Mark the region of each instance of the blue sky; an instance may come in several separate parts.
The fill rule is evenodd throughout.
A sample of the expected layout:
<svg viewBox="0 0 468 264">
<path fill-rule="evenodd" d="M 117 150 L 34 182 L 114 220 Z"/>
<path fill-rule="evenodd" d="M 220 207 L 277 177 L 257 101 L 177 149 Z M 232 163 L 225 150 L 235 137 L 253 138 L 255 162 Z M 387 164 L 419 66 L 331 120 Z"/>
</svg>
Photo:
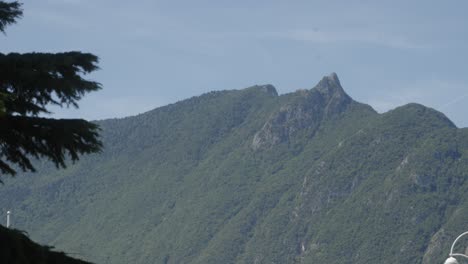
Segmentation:
<svg viewBox="0 0 468 264">
<path fill-rule="evenodd" d="M 94 53 L 100 57 L 101 70 L 89 76 L 103 84 L 104 89 L 86 96 L 82 101 L 79 109 L 62 110 L 54 109 L 56 117 L 83 117 L 91 120 L 133 115 L 213 90 L 239 89 L 258 84 L 272 83 L 281 94 L 305 88 L 311 88 L 325 75 L 336 71 L 347 94 L 356 100 L 370 105 L 380 112 L 411 102 L 418 102 L 443 112 L 460 127 L 468 127 L 468 15 L 468 1 L 461 0 L 441 1 L 262 1 L 232 1 L 216 0 L 178 1 L 136 0 L 132 1 L 110 0 L 24 0 L 24 18 L 15 25 L 7 28 L 7 34 L 1 37 L 0 52 L 52 52 L 76 50 Z"/>
</svg>

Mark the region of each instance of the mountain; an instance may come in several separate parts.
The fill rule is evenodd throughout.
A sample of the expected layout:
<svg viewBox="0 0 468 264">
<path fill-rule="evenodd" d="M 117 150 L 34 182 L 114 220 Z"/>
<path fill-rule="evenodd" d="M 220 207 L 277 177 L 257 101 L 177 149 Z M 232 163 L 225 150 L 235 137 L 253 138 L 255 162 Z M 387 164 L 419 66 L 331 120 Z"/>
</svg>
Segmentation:
<svg viewBox="0 0 468 264">
<path fill-rule="evenodd" d="M 382 114 L 377 113 L 369 106 L 355 101 L 344 91 L 335 73 L 323 78 L 314 88 L 281 95 L 270 85 L 259 85 L 240 90 L 212 92 L 131 117 L 98 121 L 105 147 L 102 153 L 85 157 L 65 170 L 57 170 L 47 162 L 37 164 L 38 173 L 20 175 L 13 179 L 5 179 L 0 192 L 0 208 L 12 209 L 15 227 L 27 231 L 32 238 L 96 263 L 359 263 L 442 263 L 446 257 L 453 239 L 468 228 L 468 129 L 459 129 L 441 113 L 418 104 L 408 104 Z"/>
</svg>

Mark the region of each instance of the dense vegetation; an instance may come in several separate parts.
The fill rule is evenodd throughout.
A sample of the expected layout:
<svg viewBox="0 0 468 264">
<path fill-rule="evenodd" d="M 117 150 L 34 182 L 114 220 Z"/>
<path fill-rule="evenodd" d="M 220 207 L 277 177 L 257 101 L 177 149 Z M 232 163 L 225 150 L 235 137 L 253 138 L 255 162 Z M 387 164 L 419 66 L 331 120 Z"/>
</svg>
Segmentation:
<svg viewBox="0 0 468 264">
<path fill-rule="evenodd" d="M 103 152 L 85 157 L 78 163 L 59 172 L 49 163 L 36 163 L 39 174 L 26 174 L 12 180 L 7 178 L 0 192 L 0 207 L 13 209 L 15 227 L 28 231 L 33 238 L 97 263 L 422 263 L 443 263 L 454 237 L 468 228 L 468 130 L 455 127 L 443 114 L 418 104 L 409 104 L 380 115 L 369 106 L 355 102 L 343 91 L 335 74 L 324 78 L 315 88 L 279 96 L 271 85 L 256 86 L 241 90 L 213 92 L 153 110 L 137 116 L 96 122 L 102 127 Z"/>
</svg>

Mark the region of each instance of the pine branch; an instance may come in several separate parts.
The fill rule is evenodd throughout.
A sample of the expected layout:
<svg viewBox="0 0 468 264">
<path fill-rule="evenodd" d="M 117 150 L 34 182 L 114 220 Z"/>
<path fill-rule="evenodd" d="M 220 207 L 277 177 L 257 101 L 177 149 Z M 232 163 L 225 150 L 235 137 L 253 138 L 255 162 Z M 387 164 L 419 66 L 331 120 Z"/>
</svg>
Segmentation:
<svg viewBox="0 0 468 264">
<path fill-rule="evenodd" d="M 0 31 L 4 33 L 5 31 L 5 27 L 11 24 L 12 24 L 16 23 L 16 19 L 20 18 L 22 16 L 23 12 L 21 8 L 21 4 L 16 1 L 14 2 L 9 3 L 2 1 L 0 1 Z"/>
<path fill-rule="evenodd" d="M 80 154 L 86 154 L 98 152 L 102 149 L 102 144 L 98 137 L 98 133 L 99 129 L 97 125 L 80 119 L 53 119 L 33 117 L 15 116 L 5 116 L 0 118 L 0 171 L 5 174 L 9 174 L 13 175 L 17 172 L 8 163 L 15 164 L 23 171 L 36 171 L 30 160 L 31 157 L 40 158 L 45 157 L 49 159 L 58 167 L 66 167 L 65 161 L 68 156 L 73 162 L 78 160 Z"/>
<path fill-rule="evenodd" d="M 71 106 L 78 107 L 77 103 L 86 93 L 101 89 L 101 84 L 93 81 L 86 80 L 82 76 L 98 69 L 98 57 L 92 54 L 77 52 L 68 52 L 55 54 L 47 53 L 28 53 L 24 54 L 12 53 L 6 55 L 0 53 L 0 93 L 7 94 L 4 104 L 7 114 L 34 115 L 36 116 L 41 113 L 48 113 L 45 107 L 49 104 L 54 104 L 60 106 Z"/>
</svg>

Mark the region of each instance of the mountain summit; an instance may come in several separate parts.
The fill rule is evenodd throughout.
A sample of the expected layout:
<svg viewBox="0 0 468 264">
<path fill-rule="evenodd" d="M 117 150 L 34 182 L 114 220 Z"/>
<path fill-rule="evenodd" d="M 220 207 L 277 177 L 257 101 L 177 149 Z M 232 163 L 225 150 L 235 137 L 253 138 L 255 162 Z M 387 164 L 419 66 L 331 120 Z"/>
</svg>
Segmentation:
<svg viewBox="0 0 468 264">
<path fill-rule="evenodd" d="M 443 114 L 418 104 L 409 104 L 380 115 L 367 105 L 354 101 L 344 91 L 335 73 L 323 78 L 314 88 L 281 95 L 270 85 L 259 85 L 240 90 L 211 92 L 128 118 L 99 121 L 105 148 L 102 153 L 85 157 L 65 170 L 56 170 L 52 164 L 37 164 L 38 174 L 20 176 L 14 179 L 5 179 L 0 194 L 0 207 L 15 209 L 15 228 L 26 230 L 34 240 L 53 245 L 62 251 L 79 254 L 80 258 L 99 263 L 163 263 L 168 264 L 243 263 L 383 263 L 442 263 L 455 236 L 466 230 L 468 215 L 468 130 L 456 128 Z"/>
<path fill-rule="evenodd" d="M 334 73 L 334 72 L 327 76 L 324 76 L 321 81 L 317 84 L 315 88 L 321 93 L 325 96 L 330 97 L 337 93 L 346 95 L 341 85 L 338 77 L 336 73 Z"/>
<path fill-rule="evenodd" d="M 294 133 L 307 129 L 312 134 L 318 129 L 322 121 L 335 117 L 346 111 L 347 107 L 354 101 L 344 92 L 336 73 L 324 77 L 312 90 L 301 90 L 292 95 L 294 99 L 282 104 L 278 111 L 271 115 L 260 131 L 255 134 L 252 144 L 253 149 L 258 149 L 272 146 L 284 142 L 288 142 Z"/>
<path fill-rule="evenodd" d="M 328 76 L 323 77 L 323 79 L 316 85 L 315 89 L 322 95 L 324 99 L 327 103 L 325 111 L 327 115 L 331 115 L 336 114 L 345 110 L 346 108 L 352 101 L 351 97 L 348 96 L 343 89 L 336 73 L 333 73 Z"/>
</svg>

